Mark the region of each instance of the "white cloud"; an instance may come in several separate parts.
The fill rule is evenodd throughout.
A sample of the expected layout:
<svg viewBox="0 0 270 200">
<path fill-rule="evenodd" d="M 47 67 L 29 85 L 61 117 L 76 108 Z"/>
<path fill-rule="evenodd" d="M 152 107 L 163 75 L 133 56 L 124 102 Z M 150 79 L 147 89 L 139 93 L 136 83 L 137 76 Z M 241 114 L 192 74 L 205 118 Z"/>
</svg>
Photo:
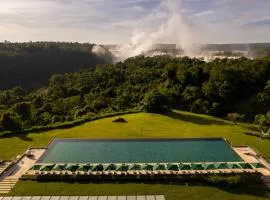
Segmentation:
<svg viewBox="0 0 270 200">
<path fill-rule="evenodd" d="M 20 41 L 39 40 L 56 40 L 83 41 L 111 43 L 122 43 L 128 40 L 131 36 L 135 29 L 144 32 L 155 31 L 171 17 L 170 11 L 166 5 L 169 0 L 4 0 L 0 0 L 0 40 Z M 181 1 L 181 14 L 185 23 L 189 24 L 199 32 L 195 34 L 200 41 L 215 42 L 221 41 L 254 40 L 254 41 L 264 39 L 270 42 L 270 34 L 267 27 L 258 27 L 258 31 L 247 27 L 243 30 L 242 26 L 257 21 L 269 18 L 270 0 L 221 0 L 217 1 L 209 0 L 170 0 L 172 2 L 178 3 Z M 159 39 L 164 42 L 172 42 L 172 38 L 164 38 Z"/>
<path fill-rule="evenodd" d="M 215 12 L 212 10 L 205 10 L 207 11 L 199 12 L 193 15 L 195 17 L 200 17 L 204 16 L 211 15 Z"/>
</svg>

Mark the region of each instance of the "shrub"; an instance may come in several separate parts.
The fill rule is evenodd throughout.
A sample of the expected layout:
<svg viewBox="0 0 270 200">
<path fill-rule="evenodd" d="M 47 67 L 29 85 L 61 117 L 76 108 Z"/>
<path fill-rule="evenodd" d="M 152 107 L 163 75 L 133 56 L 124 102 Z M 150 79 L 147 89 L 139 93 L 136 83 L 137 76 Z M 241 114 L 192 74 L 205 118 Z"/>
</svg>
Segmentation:
<svg viewBox="0 0 270 200">
<path fill-rule="evenodd" d="M 231 187 L 237 185 L 241 183 L 241 176 L 237 175 L 235 176 L 231 176 L 227 177 L 223 176 L 213 175 L 214 176 L 205 177 L 206 182 L 212 185 L 224 187 L 224 186 L 227 187 Z"/>
<path fill-rule="evenodd" d="M 62 121 L 64 121 L 64 117 L 62 116 L 54 115 L 52 118 L 52 123 L 64 122 Z"/>
<path fill-rule="evenodd" d="M 112 121 L 113 122 L 124 123 L 128 123 L 126 122 L 128 121 L 123 118 L 120 117 Z"/>
</svg>

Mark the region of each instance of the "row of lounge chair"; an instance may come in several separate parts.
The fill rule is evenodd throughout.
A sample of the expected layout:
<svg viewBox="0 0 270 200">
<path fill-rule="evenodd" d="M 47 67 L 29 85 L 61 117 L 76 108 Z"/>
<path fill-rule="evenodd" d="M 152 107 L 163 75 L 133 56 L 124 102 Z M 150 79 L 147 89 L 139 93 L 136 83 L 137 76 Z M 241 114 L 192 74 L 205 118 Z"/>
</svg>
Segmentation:
<svg viewBox="0 0 270 200">
<path fill-rule="evenodd" d="M 28 173 L 33 175 L 37 174 L 66 175 L 75 175 L 73 174 L 90 175 L 102 174 L 109 175 L 117 175 L 128 174 L 133 175 L 146 174 L 179 174 L 210 173 L 216 173 L 214 174 L 223 173 L 242 173 L 244 172 L 251 173 L 256 171 L 256 168 L 263 168 L 264 166 L 259 163 L 252 163 L 252 164 L 241 162 L 243 163 L 194 163 L 172 164 L 97 164 L 93 165 L 89 164 L 71 164 L 67 165 L 63 164 L 36 164 L 30 169 Z"/>
<path fill-rule="evenodd" d="M 105 175 L 111 176 L 132 175 L 137 175 L 141 176 L 146 175 L 188 175 L 219 174 L 233 174 L 252 173 L 256 173 L 256 169 L 225 169 L 223 170 L 182 170 L 178 171 L 166 170 L 160 170 L 154 171 L 144 170 L 116 171 L 87 171 L 89 172 L 79 171 L 74 172 L 68 171 L 46 171 L 30 170 L 25 174 L 28 175 L 57 175 L 66 175 L 70 176 L 77 175 L 88 175 L 92 176 Z"/>
</svg>

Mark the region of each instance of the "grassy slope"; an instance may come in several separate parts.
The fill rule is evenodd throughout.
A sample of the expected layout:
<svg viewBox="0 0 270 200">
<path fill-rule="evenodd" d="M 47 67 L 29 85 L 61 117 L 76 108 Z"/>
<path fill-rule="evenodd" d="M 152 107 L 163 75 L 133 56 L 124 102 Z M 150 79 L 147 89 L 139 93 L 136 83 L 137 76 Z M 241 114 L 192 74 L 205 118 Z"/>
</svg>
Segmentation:
<svg viewBox="0 0 270 200">
<path fill-rule="evenodd" d="M 17 184 L 14 190 L 10 195 L 76 195 L 80 196 L 85 195 L 129 195 L 164 194 L 166 199 L 167 200 L 180 200 L 184 199 L 195 200 L 204 200 L 208 199 L 227 200 L 255 200 L 270 199 L 270 193 L 265 191 L 260 187 L 256 186 L 246 186 L 238 188 L 221 188 L 206 186 L 192 186 L 184 185 L 166 184 L 132 183 L 114 184 L 102 183 L 104 184 L 85 183 L 77 184 L 60 182 L 60 183 L 55 182 L 47 183 L 38 183 L 30 181 L 22 181 Z"/>
<path fill-rule="evenodd" d="M 204 115 L 197 115 L 185 112 L 176 111 L 169 116 L 141 113 L 124 115 L 123 117 L 129 121 L 123 125 L 110 122 L 115 118 L 107 118 L 84 124 L 84 125 L 69 129 L 57 130 L 40 133 L 34 133 L 18 137 L 4 138 L 0 138 L 0 159 L 8 159 L 24 151 L 27 147 L 40 146 L 46 146 L 49 141 L 54 138 L 141 138 L 194 137 L 225 137 L 232 141 L 233 145 L 251 145 L 270 158 L 269 140 L 262 140 L 258 138 L 244 135 L 244 131 L 249 131 L 246 127 L 254 127 L 251 125 L 243 124 L 236 126 L 230 122 Z M 91 184 L 75 184 L 60 182 L 44 183 L 40 183 L 29 181 L 20 181 L 9 195 L 118 195 L 151 194 L 165 194 L 167 200 L 190 199 L 218 199 L 222 200 L 229 199 L 242 199 L 251 200 L 266 199 L 270 197 L 269 192 L 265 192 L 261 187 L 255 186 L 243 186 L 240 188 L 228 189 L 205 186 L 192 186 L 180 185 L 158 184 L 141 184 L 137 183 L 115 184 L 109 184 L 105 183 L 101 184 L 89 183 Z"/>
<path fill-rule="evenodd" d="M 190 137 L 225 137 L 231 141 L 233 145 L 249 145 L 261 152 L 267 157 L 270 157 L 270 140 L 264 140 L 260 138 L 245 135 L 244 132 L 249 132 L 248 127 L 254 127 L 253 125 L 243 124 L 239 126 L 227 121 L 205 115 L 198 115 L 186 112 L 176 111 L 167 116 L 143 113 L 123 115 L 123 116 L 129 123 L 122 124 L 112 123 L 112 120 L 116 118 L 116 117 L 97 120 L 74 128 L 57 130 L 39 133 L 33 133 L 26 135 L 19 135 L 7 138 L 0 137 L 0 159 L 9 159 L 25 151 L 29 147 L 44 147 L 54 138 L 147 138 Z"/>
</svg>

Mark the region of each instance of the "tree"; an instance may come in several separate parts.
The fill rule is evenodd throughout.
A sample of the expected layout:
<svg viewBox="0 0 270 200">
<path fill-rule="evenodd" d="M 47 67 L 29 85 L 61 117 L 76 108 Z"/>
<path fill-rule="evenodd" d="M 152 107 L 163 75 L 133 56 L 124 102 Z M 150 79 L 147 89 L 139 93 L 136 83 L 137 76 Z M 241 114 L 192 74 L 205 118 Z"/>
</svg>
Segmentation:
<svg viewBox="0 0 270 200">
<path fill-rule="evenodd" d="M 50 87 L 62 87 L 65 83 L 65 79 L 63 75 L 59 74 L 56 74 L 54 75 L 50 78 L 49 83 Z"/>
<path fill-rule="evenodd" d="M 55 114 L 52 118 L 52 123 L 54 123 L 63 122 L 64 120 L 64 118 L 60 116 L 56 115 Z"/>
<path fill-rule="evenodd" d="M 2 91 L 4 92 L 0 92 L 0 105 L 7 105 L 5 106 L 10 105 L 11 101 L 11 96 L 9 91 Z"/>
<path fill-rule="evenodd" d="M 210 112 L 209 108 L 210 110 L 210 105 L 208 101 L 206 100 L 200 99 L 198 99 L 194 101 L 191 106 L 190 110 L 191 112 L 200 113 L 208 113 Z"/>
<path fill-rule="evenodd" d="M 189 105 L 194 101 L 197 99 L 202 97 L 202 93 L 200 88 L 198 87 L 192 86 L 188 86 L 188 88 L 187 86 L 182 94 L 184 102 L 188 105 Z"/>
<path fill-rule="evenodd" d="M 19 103 L 15 104 L 13 108 L 14 112 L 16 112 L 23 120 L 27 120 L 31 119 L 31 104 L 26 102 L 21 102 L 23 103 Z"/>
<path fill-rule="evenodd" d="M 235 123 L 233 124 L 237 124 L 237 122 L 241 122 L 239 121 L 244 120 L 245 116 L 246 115 L 242 115 L 237 113 L 228 113 L 227 117 L 229 117 L 227 118 Z"/>
<path fill-rule="evenodd" d="M 101 96 L 99 97 L 97 97 L 92 103 L 91 101 L 91 105 L 94 111 L 97 113 L 102 110 L 108 107 L 108 103 L 106 102 L 108 102 L 107 98 L 105 98 Z"/>
<path fill-rule="evenodd" d="M 204 81 L 205 79 L 205 75 L 203 71 L 203 68 L 202 67 L 194 66 L 188 69 L 190 70 L 188 70 L 190 73 L 191 79 L 190 77 L 192 85 L 200 86 Z"/>
<path fill-rule="evenodd" d="M 259 128 L 261 131 L 261 135 L 264 137 L 269 137 L 270 135 L 270 111 L 265 115 L 260 114 L 255 116 L 255 123 L 258 124 Z"/>
<path fill-rule="evenodd" d="M 16 87 L 15 87 L 11 89 L 11 93 L 14 97 L 15 98 L 18 100 L 21 100 L 22 98 L 26 93 L 26 91 L 22 88 L 18 86 Z"/>
<path fill-rule="evenodd" d="M 270 100 L 270 79 L 269 79 L 266 84 L 263 90 L 258 94 L 256 99 L 257 103 L 258 104 L 262 106 L 264 108 L 268 110 L 269 108 L 270 110 L 270 102 L 269 104 Z"/>
<path fill-rule="evenodd" d="M 170 80 L 175 80 L 177 73 L 177 68 L 175 64 L 173 63 L 168 63 L 165 67 L 165 71 L 164 73 L 165 77 L 166 77 Z"/>
<path fill-rule="evenodd" d="M 188 85 L 192 82 L 192 76 L 188 70 L 188 67 L 185 65 L 179 65 L 178 68 L 177 74 L 177 78 L 182 85 L 184 87 Z"/>
<path fill-rule="evenodd" d="M 12 117 L 10 113 L 6 113 L 2 114 L 0 121 L 0 124 L 4 130 L 13 131 L 17 131 L 21 130 L 21 125 L 14 119 Z"/>
<path fill-rule="evenodd" d="M 32 102 L 32 104 L 33 104 L 35 108 L 39 108 L 43 106 L 44 102 L 44 98 L 43 100 L 42 96 L 38 95 L 40 96 L 36 96 Z"/>
<path fill-rule="evenodd" d="M 228 81 L 224 81 L 219 87 L 219 95 L 223 101 L 228 102 L 230 102 L 234 100 L 235 96 L 234 97 L 234 93 L 236 90 L 236 85 L 238 84 L 231 83 Z"/>
<path fill-rule="evenodd" d="M 210 114 L 217 116 L 222 115 L 224 112 L 224 110 L 221 104 L 217 102 L 213 102 L 210 108 Z"/>
<path fill-rule="evenodd" d="M 52 115 L 50 113 L 46 112 L 45 112 L 41 114 L 39 118 L 38 123 L 43 126 L 50 124 L 52 121 Z"/>
<path fill-rule="evenodd" d="M 146 112 L 153 113 L 165 113 L 167 111 L 166 100 L 163 94 L 162 94 L 158 92 L 148 92 L 150 93 L 146 94 L 144 101 L 144 107 L 146 111 Z"/>
<path fill-rule="evenodd" d="M 221 100 L 220 94 L 222 94 L 222 89 L 218 87 L 220 86 L 214 81 L 209 80 L 209 81 L 203 83 L 202 89 L 203 93 L 204 96 L 208 99 L 213 102 L 220 102 Z"/>
<path fill-rule="evenodd" d="M 52 98 L 54 99 L 61 98 L 65 97 L 67 93 L 67 90 L 65 86 L 65 77 L 63 75 L 57 74 L 55 75 L 54 75 L 50 78 L 49 83 L 50 87 L 48 89 L 48 95 Z"/>
</svg>

